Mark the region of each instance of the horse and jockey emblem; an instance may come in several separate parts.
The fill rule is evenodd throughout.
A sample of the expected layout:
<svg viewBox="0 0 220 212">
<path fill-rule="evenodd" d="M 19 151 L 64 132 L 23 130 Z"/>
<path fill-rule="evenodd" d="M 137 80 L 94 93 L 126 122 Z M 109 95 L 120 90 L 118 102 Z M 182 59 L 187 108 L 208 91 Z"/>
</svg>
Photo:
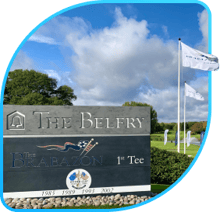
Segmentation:
<svg viewBox="0 0 220 212">
<path fill-rule="evenodd" d="M 78 151 L 82 151 L 80 155 L 81 157 L 82 155 L 84 156 L 90 152 L 97 144 L 98 146 L 98 142 L 97 142 L 94 144 L 92 144 L 92 141 L 94 141 L 93 137 L 90 141 L 84 140 L 83 140 L 80 141 L 76 144 L 69 142 L 65 142 L 63 146 L 59 145 L 53 145 L 39 146 L 36 147 L 40 148 L 44 148 L 48 150 L 55 150 L 61 152 L 68 152 L 70 150 Z"/>
</svg>

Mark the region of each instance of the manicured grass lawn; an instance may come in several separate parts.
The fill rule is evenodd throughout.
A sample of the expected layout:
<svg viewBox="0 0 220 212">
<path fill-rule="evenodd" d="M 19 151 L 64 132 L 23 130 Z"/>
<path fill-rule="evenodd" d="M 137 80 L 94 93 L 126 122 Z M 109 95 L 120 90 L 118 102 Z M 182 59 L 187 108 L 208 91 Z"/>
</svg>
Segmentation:
<svg viewBox="0 0 220 212">
<path fill-rule="evenodd" d="M 154 147 L 155 147 L 169 151 L 177 152 L 177 146 L 175 146 L 175 135 L 176 131 L 174 131 L 170 130 L 168 133 L 167 140 L 170 141 L 171 141 L 172 139 L 173 143 L 167 142 L 166 146 L 165 144 L 164 146 L 164 134 L 163 132 L 159 133 L 151 134 L 151 146 Z M 192 155 L 190 156 L 195 157 L 199 149 L 199 146 L 191 144 L 188 148 L 186 145 L 186 154 L 188 155 Z M 180 145 L 180 153 L 184 153 L 184 145 L 182 142 Z M 180 139 L 181 141 L 184 137 L 184 132 L 182 131 L 180 131 Z M 200 139 L 200 135 L 199 134 L 197 135 L 191 135 L 191 137 L 194 137 L 198 139 L 198 140 Z"/>
<path fill-rule="evenodd" d="M 164 140 L 164 132 L 160 132 L 160 133 L 151 134 L 150 137 L 151 135 L 151 140 L 155 140 L 162 141 Z M 171 131 L 173 130 L 169 131 L 167 137 L 169 142 L 171 140 L 174 141 L 175 139 L 175 135 L 176 131 Z M 182 140 L 184 136 L 184 132 L 181 131 L 180 134 L 180 139 Z"/>
<path fill-rule="evenodd" d="M 151 184 L 151 191 L 154 193 L 160 193 L 169 187 L 171 185 L 157 184 Z"/>
<path fill-rule="evenodd" d="M 177 152 L 177 146 L 175 146 L 175 143 L 173 143 L 167 142 L 165 146 L 163 141 L 151 141 L 151 147 L 155 147 L 169 151 Z M 192 155 L 190 156 L 195 157 L 200 147 L 196 145 L 191 144 L 188 148 L 186 145 L 186 154 L 188 155 Z M 180 145 L 180 153 L 184 153 L 184 145 L 182 142 Z"/>
</svg>

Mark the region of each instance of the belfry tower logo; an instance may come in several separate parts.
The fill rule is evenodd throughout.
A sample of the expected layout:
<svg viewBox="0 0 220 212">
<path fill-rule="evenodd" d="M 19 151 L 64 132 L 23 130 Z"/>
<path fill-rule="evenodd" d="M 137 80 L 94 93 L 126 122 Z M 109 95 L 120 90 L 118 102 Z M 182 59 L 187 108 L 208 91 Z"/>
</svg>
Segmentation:
<svg viewBox="0 0 220 212">
<path fill-rule="evenodd" d="M 12 113 L 7 115 L 7 130 L 24 130 L 25 128 L 25 115 L 17 111 L 13 112 Z"/>
</svg>

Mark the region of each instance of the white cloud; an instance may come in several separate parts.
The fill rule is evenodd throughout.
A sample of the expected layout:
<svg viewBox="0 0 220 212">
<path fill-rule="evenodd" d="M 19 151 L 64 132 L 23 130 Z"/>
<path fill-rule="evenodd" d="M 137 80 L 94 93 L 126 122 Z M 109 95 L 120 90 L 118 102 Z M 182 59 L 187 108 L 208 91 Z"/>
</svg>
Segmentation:
<svg viewBox="0 0 220 212">
<path fill-rule="evenodd" d="M 27 55 L 24 51 L 20 50 L 17 55 L 14 61 L 13 62 L 12 67 L 11 65 L 10 71 L 14 71 L 16 69 L 25 69 L 23 70 L 27 69 L 29 70 L 34 68 L 34 64 L 33 60 L 29 57 Z"/>
<path fill-rule="evenodd" d="M 54 78 L 58 81 L 61 81 L 61 76 L 54 70 L 45 70 L 46 73 L 49 77 Z"/>
<path fill-rule="evenodd" d="M 34 41 L 40 43 L 44 43 L 52 45 L 58 45 L 60 44 L 53 39 L 54 38 L 43 36 L 44 35 L 39 35 L 33 34 L 29 39 L 28 41 Z"/>
<path fill-rule="evenodd" d="M 120 9 L 116 7 L 115 14 L 116 19 L 112 27 L 107 27 L 101 30 L 94 30 L 79 38 L 73 32 L 66 35 L 66 40 L 69 44 L 75 53 L 72 57 L 72 61 L 74 68 L 73 77 L 80 89 L 78 92 L 82 99 L 89 104 L 90 100 L 95 99 L 98 101 L 107 102 L 123 103 L 123 102 L 134 99 L 138 94 L 140 87 L 147 89 L 151 88 L 158 89 L 163 89 L 177 84 L 177 52 L 178 46 L 174 41 L 169 40 L 165 43 L 155 35 L 151 35 L 149 30 L 147 21 L 143 20 L 139 22 L 132 18 L 129 19 L 123 16 Z M 185 69 L 186 80 L 189 81 L 194 78 L 195 70 Z"/>
<path fill-rule="evenodd" d="M 153 106 L 157 113 L 159 122 L 163 122 L 167 123 L 172 122 L 177 122 L 177 109 L 178 105 L 177 98 L 177 87 L 172 87 L 162 90 L 157 90 L 153 91 L 149 90 L 146 93 L 142 92 L 139 95 L 135 100 L 139 102 L 145 102 Z M 199 101 L 189 97 L 186 97 L 186 121 L 196 121 L 207 120 L 208 114 L 208 81 L 207 77 L 201 77 L 192 82 L 188 84 L 191 86 L 204 97 L 205 101 Z M 181 122 L 183 122 L 184 95 L 184 85 L 181 90 Z"/>
<path fill-rule="evenodd" d="M 57 16 L 49 21 L 37 30 L 29 39 L 29 41 L 33 41 L 41 43 L 47 43 L 53 45 L 65 45 L 65 39 L 67 35 L 71 34 L 79 38 L 87 33 L 90 27 L 90 23 L 86 23 L 83 19 L 79 17 L 75 17 L 71 18 L 62 16 Z"/>
<path fill-rule="evenodd" d="M 98 101 L 95 99 L 83 99 L 77 96 L 77 101 L 74 101 L 73 104 L 76 105 L 96 106 L 105 106 L 103 105 L 112 106 L 122 106 L 122 104 L 120 103 L 109 102 L 103 101 Z"/>
<path fill-rule="evenodd" d="M 199 23 L 199 29 L 201 30 L 203 37 L 204 40 L 207 44 L 208 40 L 208 14 L 207 10 L 204 10 L 200 13 L 198 13 Z"/>
<path fill-rule="evenodd" d="M 203 36 L 203 39 L 201 43 L 199 44 L 198 49 L 199 49 L 204 52 L 208 53 L 208 14 L 207 10 L 204 10 L 200 13 L 198 13 L 199 31 L 200 30 Z"/>
<path fill-rule="evenodd" d="M 162 24 L 162 29 L 164 33 L 165 36 L 169 37 L 168 28 L 167 26 L 163 25 Z"/>
</svg>

